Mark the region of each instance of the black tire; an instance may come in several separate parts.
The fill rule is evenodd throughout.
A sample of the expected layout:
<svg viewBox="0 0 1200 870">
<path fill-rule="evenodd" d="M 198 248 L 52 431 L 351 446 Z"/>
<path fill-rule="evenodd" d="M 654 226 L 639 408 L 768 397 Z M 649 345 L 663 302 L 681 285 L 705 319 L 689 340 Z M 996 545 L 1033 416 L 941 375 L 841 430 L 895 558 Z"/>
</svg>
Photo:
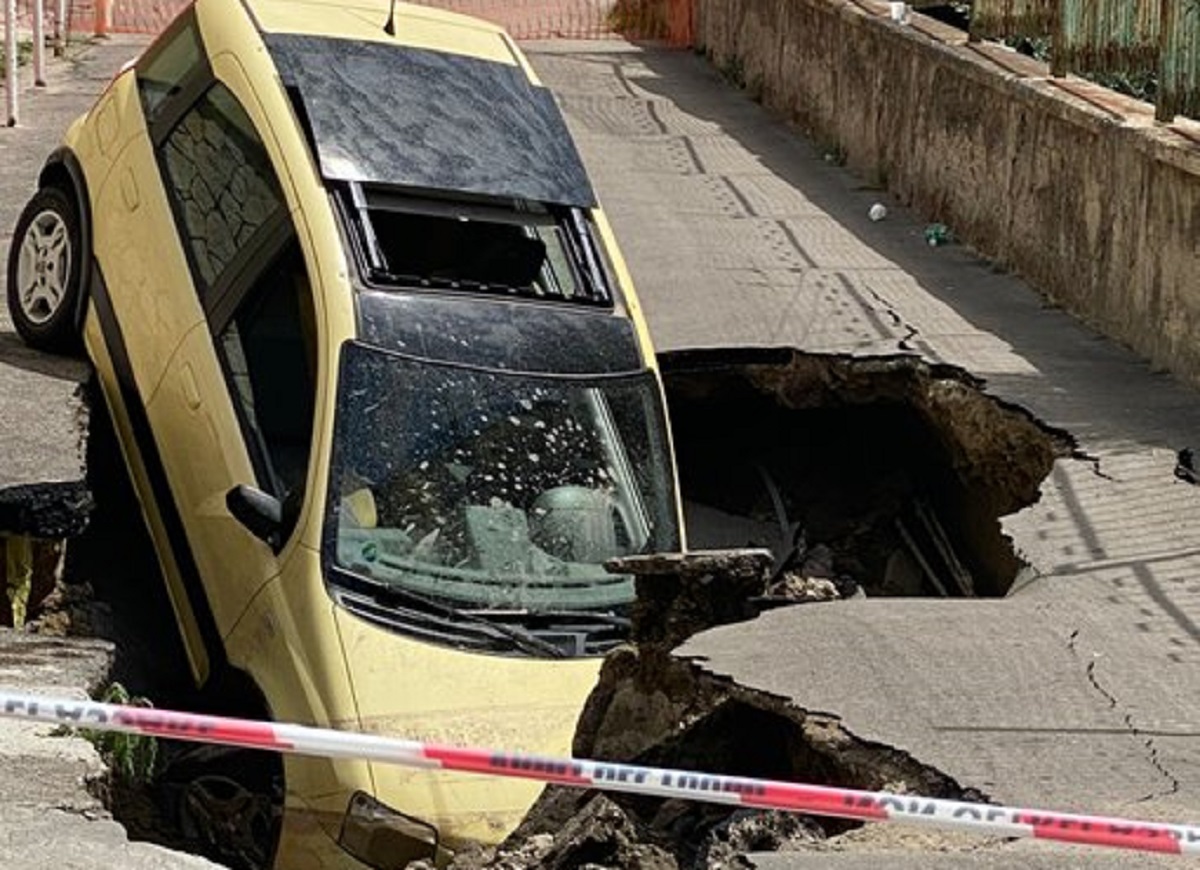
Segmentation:
<svg viewBox="0 0 1200 870">
<path fill-rule="evenodd" d="M 80 326 L 83 297 L 83 266 L 89 255 L 83 248 L 78 209 L 73 195 L 52 185 L 39 190 L 26 205 L 19 218 L 12 237 L 7 270 L 7 303 L 14 327 L 28 345 L 41 350 L 58 353 L 76 353 L 81 346 Z"/>
</svg>

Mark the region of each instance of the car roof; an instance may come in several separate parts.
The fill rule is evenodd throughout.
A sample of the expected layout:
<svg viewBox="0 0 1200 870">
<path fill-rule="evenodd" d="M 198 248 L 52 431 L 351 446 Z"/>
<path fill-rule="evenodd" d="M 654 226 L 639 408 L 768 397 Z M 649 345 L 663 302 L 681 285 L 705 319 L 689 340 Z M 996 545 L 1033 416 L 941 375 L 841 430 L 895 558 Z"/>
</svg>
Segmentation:
<svg viewBox="0 0 1200 870">
<path fill-rule="evenodd" d="M 426 6 L 396 2 L 394 14 L 395 36 L 386 33 L 384 27 L 393 9 L 388 0 L 243 0 L 259 30 L 265 33 L 286 33 L 401 45 L 476 57 L 483 60 L 514 65 L 522 65 L 501 28 L 483 20 Z M 526 67 L 526 73 L 532 77 L 532 72 Z"/>
<path fill-rule="evenodd" d="M 530 76 L 526 64 L 500 28 L 463 16 L 397 3 L 394 38 L 383 30 L 390 9 L 386 0 L 356 0 L 350 5 L 329 0 L 246 0 L 285 87 L 307 125 L 322 177 L 331 180 L 386 185 L 432 192 L 468 194 L 590 208 L 597 202 L 580 158 L 551 93 Z"/>
</svg>

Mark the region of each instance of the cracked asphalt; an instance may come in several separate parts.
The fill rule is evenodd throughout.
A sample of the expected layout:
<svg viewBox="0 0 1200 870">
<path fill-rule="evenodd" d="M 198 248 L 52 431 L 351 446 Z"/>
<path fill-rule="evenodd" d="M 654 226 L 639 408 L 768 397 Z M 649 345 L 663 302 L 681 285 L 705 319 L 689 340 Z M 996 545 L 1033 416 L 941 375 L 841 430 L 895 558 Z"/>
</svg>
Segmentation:
<svg viewBox="0 0 1200 870">
<path fill-rule="evenodd" d="M 923 242 L 924 223 L 841 169 L 691 54 L 602 42 L 530 44 L 534 66 L 559 96 L 633 271 L 659 350 L 773 345 L 851 358 L 908 354 L 966 370 L 986 383 L 986 392 L 1074 438 L 1078 456 L 1057 462 L 1037 504 L 1005 520 L 1004 528 L 1032 569 L 1027 582 L 1005 600 L 855 600 L 778 611 L 693 638 L 679 652 L 745 685 L 785 696 L 798 706 L 838 716 L 856 736 L 897 748 L 1004 803 L 1175 821 L 1200 821 L 1200 676 L 1200 489 L 1173 478 L 1175 450 L 1200 441 L 1200 394 L 1045 304 L 1030 288 L 958 246 L 931 249 Z M 0 322 L 2 485 L 78 477 L 74 392 L 81 369 L 27 354 Z M 1040 844 L 940 837 L 875 826 L 826 852 L 762 857 L 762 867 L 931 867 L 1150 866 L 1154 859 Z M 4 218 L 10 227 L 45 153 L 64 126 L 134 48 L 120 40 L 91 47 L 85 62 L 58 66 L 50 88 L 24 106 L 31 127 L 0 132 Z M 9 854 L 33 808 L 47 808 L 6 790 L 0 839 Z M 24 844 L 24 856 L 63 854 L 79 845 L 75 828 L 50 826 L 52 847 Z M 85 691 L 90 672 L 53 683 L 63 691 Z M 874 224 L 865 215 L 877 200 L 889 205 L 889 218 Z M 8 760 L 33 754 L 5 736 Z M 70 767 L 55 781 L 76 782 L 80 767 Z M 98 866 L 47 859 L 44 866 Z"/>
<path fill-rule="evenodd" d="M 1057 461 L 1036 504 L 1002 522 L 1031 571 L 1005 600 L 867 599 L 772 611 L 752 623 L 722 627 L 688 641 L 677 654 L 700 659 L 709 671 L 787 698 L 801 708 L 837 715 L 855 736 L 899 749 L 1005 804 L 1183 822 L 1200 819 L 1200 624 L 1200 489 L 1173 478 L 1176 450 L 1200 442 L 1200 394 L 1047 304 L 1031 288 L 960 246 L 930 247 L 924 241 L 925 222 L 848 172 L 728 83 L 698 55 L 603 43 L 531 45 L 534 66 L 558 95 L 632 269 L 659 351 L 773 345 L 849 358 L 909 355 L 962 369 L 985 382 L 985 392 L 1073 438 L 1076 456 Z M 1041 844 L 931 838 L 875 828 L 858 833 L 843 851 L 763 857 L 762 867 L 981 866 L 1148 866 L 1154 859 Z M 875 201 L 888 205 L 889 217 L 876 224 L 866 215 Z"/>
</svg>

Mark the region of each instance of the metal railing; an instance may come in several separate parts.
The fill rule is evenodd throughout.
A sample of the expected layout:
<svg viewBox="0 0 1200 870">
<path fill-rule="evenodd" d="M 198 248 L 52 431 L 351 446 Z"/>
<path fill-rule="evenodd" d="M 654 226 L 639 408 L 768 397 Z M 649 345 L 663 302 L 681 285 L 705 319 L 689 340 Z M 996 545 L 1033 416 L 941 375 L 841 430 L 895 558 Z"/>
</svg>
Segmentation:
<svg viewBox="0 0 1200 870">
<path fill-rule="evenodd" d="M 1106 74 L 1142 76 L 1152 84 L 1157 120 L 1169 123 L 1177 114 L 1200 119 L 1200 0 L 972 0 L 971 34 L 975 38 L 1000 38 L 1023 37 L 1048 39 L 1051 73 L 1059 77 L 1074 72 L 1085 76 Z"/>
</svg>

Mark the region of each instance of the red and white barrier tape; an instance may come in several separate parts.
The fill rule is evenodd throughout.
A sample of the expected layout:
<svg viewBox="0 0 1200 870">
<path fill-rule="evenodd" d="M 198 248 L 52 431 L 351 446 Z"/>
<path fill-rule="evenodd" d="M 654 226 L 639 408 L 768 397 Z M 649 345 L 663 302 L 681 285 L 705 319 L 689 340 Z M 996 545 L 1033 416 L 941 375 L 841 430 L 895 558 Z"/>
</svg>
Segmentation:
<svg viewBox="0 0 1200 870">
<path fill-rule="evenodd" d="M 1200 854 L 1200 827 L 1016 808 L 923 797 L 577 759 L 533 756 L 483 748 L 457 747 L 329 729 L 43 697 L 0 691 L 0 716 L 100 730 L 120 731 L 168 738 L 316 756 L 348 758 L 536 780 L 561 785 L 814 814 L 868 821 L 889 821 L 1010 837 L 1031 837 L 1080 844 L 1176 854 Z"/>
</svg>

